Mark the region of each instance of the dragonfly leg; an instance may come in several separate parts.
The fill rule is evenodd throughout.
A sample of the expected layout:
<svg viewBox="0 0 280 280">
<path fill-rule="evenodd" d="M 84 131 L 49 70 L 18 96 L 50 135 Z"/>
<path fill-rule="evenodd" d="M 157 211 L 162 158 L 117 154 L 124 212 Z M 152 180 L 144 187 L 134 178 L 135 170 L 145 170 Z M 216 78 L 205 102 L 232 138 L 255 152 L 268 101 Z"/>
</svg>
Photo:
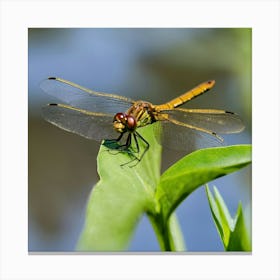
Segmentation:
<svg viewBox="0 0 280 280">
<path fill-rule="evenodd" d="M 125 133 L 121 133 L 118 138 L 114 139 L 108 139 L 104 140 L 103 145 L 108 148 L 109 148 L 109 151 L 112 150 L 110 151 L 114 150 L 119 152 L 122 151 L 124 146 L 127 146 L 127 141 L 126 139 L 126 143 L 122 145 L 119 142 L 122 138 L 124 134 Z"/>
<path fill-rule="evenodd" d="M 117 148 L 118 150 L 123 151 L 129 151 L 129 149 L 131 145 L 131 134 L 129 133 L 126 140 L 125 144 L 119 144 Z"/>
<path fill-rule="evenodd" d="M 115 139 L 106 139 L 105 142 L 105 146 L 110 144 L 114 144 L 120 141 L 124 134 L 125 133 L 120 133 L 119 137 Z"/>
<path fill-rule="evenodd" d="M 130 168 L 136 166 L 142 159 L 144 155 L 148 150 L 150 145 L 149 144 L 139 133 L 135 131 L 133 134 L 134 139 L 136 147 L 136 152 L 134 153 L 139 153 L 140 151 L 138 138 L 146 145 L 144 150 L 140 157 L 137 157 L 133 154 L 129 154 L 131 155 L 135 158 L 126 163 L 121 165 L 122 166 L 129 164 L 134 161 L 137 160 L 137 162 L 135 164 L 131 165 L 129 165 Z"/>
<path fill-rule="evenodd" d="M 113 139 L 107 140 L 104 141 L 103 144 L 105 147 L 109 148 L 108 151 L 109 152 L 113 154 L 116 154 L 121 152 L 126 153 L 135 158 L 136 156 L 134 155 L 135 151 L 134 152 L 131 146 L 131 133 L 129 133 L 126 139 L 124 144 L 120 144 L 118 141 L 123 137 L 124 133 L 122 133 L 117 139 Z"/>
<path fill-rule="evenodd" d="M 132 167 L 138 164 L 141 160 L 146 152 L 149 148 L 149 144 L 138 132 L 134 131 L 134 132 L 128 134 L 127 138 L 124 144 L 117 143 L 123 138 L 124 133 L 121 133 L 119 137 L 116 139 L 107 140 L 102 144 L 104 145 L 112 151 L 123 152 L 127 153 L 132 159 L 129 161 L 120 165 L 123 166 L 132 163 L 133 161 L 137 161 L 137 163 L 129 167 Z M 143 152 L 139 157 L 135 155 L 140 153 L 139 140 L 137 139 L 141 139 L 141 141 L 145 144 L 145 148 Z M 132 147 L 132 134 L 135 142 L 135 147 Z"/>
<path fill-rule="evenodd" d="M 139 133 L 135 131 L 134 136 L 134 137 L 138 151 L 139 153 L 139 146 L 137 138 L 138 136 L 144 143 L 145 145 L 146 143 L 146 146 L 143 153 L 141 155 L 139 159 L 139 161 L 141 161 L 144 155 L 148 150 L 150 146 L 150 145 L 147 140 L 142 137 Z"/>
<path fill-rule="evenodd" d="M 139 152 L 139 148 L 138 143 L 136 143 L 137 145 L 136 149 L 138 150 L 136 152 L 134 151 L 132 146 L 131 143 L 131 133 L 129 133 L 127 137 L 126 142 L 123 144 L 119 144 L 118 142 L 117 146 L 113 147 L 113 149 L 119 150 L 121 152 L 128 152 L 126 153 L 131 154 L 138 153 Z M 120 136 L 118 139 L 120 140 Z M 118 141 L 117 139 L 116 141 Z"/>
<path fill-rule="evenodd" d="M 131 133 L 130 133 L 125 144 L 123 145 L 125 149 L 123 151 L 127 152 L 129 156 L 133 157 L 131 158 L 133 159 L 123 164 L 121 164 L 121 168 L 122 167 L 128 164 L 129 164 L 134 161 L 137 160 L 137 163 L 134 165 L 128 167 L 130 167 L 135 166 L 140 160 L 135 154 L 135 153 L 139 153 L 139 147 L 137 139 L 135 139 L 135 137 L 134 133 L 133 133 L 136 144 L 136 151 L 134 151 L 131 147 Z"/>
</svg>

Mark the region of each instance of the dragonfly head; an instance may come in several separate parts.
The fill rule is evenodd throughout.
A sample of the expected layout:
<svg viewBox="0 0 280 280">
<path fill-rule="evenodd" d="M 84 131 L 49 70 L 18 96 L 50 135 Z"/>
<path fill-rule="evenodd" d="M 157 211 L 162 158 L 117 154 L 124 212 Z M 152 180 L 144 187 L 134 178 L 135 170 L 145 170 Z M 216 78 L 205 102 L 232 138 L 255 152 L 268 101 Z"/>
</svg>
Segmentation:
<svg viewBox="0 0 280 280">
<path fill-rule="evenodd" d="M 132 132 L 136 129 L 137 123 L 135 119 L 132 115 L 130 115 L 123 113 L 118 113 L 114 116 L 113 125 L 113 126 L 116 131 L 120 133 L 123 133 L 128 131 Z"/>
</svg>

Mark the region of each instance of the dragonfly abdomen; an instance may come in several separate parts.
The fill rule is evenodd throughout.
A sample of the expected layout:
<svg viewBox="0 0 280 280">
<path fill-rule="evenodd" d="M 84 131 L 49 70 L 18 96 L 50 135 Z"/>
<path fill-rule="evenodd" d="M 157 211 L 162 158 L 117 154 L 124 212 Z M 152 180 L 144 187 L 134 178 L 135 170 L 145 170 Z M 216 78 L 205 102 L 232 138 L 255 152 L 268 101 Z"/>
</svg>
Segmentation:
<svg viewBox="0 0 280 280">
<path fill-rule="evenodd" d="M 183 104 L 202 94 L 210 89 L 214 86 L 215 82 L 214 80 L 209 80 L 209 81 L 202 83 L 191 90 L 170 101 L 164 104 L 156 106 L 156 110 L 160 111 L 165 110 L 170 110 L 174 108 L 178 107 Z"/>
</svg>

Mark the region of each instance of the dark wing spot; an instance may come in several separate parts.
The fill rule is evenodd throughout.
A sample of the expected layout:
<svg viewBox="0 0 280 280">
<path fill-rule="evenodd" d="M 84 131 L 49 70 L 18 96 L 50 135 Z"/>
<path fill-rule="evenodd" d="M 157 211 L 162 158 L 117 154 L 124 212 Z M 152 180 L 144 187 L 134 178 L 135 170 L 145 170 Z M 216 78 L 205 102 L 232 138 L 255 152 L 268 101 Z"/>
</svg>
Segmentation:
<svg viewBox="0 0 280 280">
<path fill-rule="evenodd" d="M 235 113 L 229 111 L 225 111 L 225 113 L 232 114 L 234 115 Z"/>
</svg>

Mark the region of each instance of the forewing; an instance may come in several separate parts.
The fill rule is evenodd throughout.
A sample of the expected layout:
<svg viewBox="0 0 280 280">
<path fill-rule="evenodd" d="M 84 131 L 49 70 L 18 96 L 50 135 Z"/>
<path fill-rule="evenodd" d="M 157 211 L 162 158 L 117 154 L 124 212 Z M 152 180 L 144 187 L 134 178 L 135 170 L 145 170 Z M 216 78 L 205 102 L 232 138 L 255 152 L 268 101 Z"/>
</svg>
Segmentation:
<svg viewBox="0 0 280 280">
<path fill-rule="evenodd" d="M 55 78 L 51 77 L 43 81 L 40 86 L 46 93 L 57 98 L 62 101 L 74 107 L 94 112 L 106 113 L 111 114 L 115 114 L 119 112 L 126 112 L 128 108 L 133 104 L 133 100 L 119 95 L 105 93 L 93 91 L 63 79 L 59 78 Z"/>
<path fill-rule="evenodd" d="M 234 113 L 222 110 L 208 109 L 183 109 L 179 108 L 162 112 L 167 114 L 169 118 L 183 124 L 199 128 L 213 132 L 222 134 L 235 133 L 241 132 L 244 128 L 244 124 L 238 115 Z"/>
<path fill-rule="evenodd" d="M 67 131 L 75 133 L 80 135 L 89 139 L 93 139 L 99 141 L 106 139 L 116 139 L 119 135 L 113 128 L 113 115 L 107 114 L 94 113 L 69 106 L 62 104 L 52 104 L 46 106 L 42 108 L 43 117 L 49 122 Z"/>
</svg>

